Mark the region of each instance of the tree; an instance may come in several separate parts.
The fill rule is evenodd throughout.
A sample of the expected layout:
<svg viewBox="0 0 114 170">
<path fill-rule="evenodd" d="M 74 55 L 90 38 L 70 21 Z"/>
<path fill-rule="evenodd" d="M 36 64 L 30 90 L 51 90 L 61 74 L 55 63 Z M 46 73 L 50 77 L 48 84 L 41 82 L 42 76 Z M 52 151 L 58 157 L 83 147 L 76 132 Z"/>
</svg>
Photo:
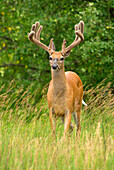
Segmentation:
<svg viewBox="0 0 114 170">
<path fill-rule="evenodd" d="M 46 44 L 49 45 L 49 41 L 53 36 L 55 45 L 57 50 L 61 50 L 62 41 L 65 37 L 68 46 L 74 39 L 74 25 L 78 23 L 82 19 L 85 23 L 85 31 L 84 33 L 85 41 L 77 47 L 73 49 L 70 55 L 66 60 L 66 70 L 72 70 L 76 72 L 81 78 L 85 86 L 92 84 L 92 86 L 96 86 L 99 82 L 106 78 L 108 80 L 105 82 L 113 82 L 112 73 L 113 75 L 113 9 L 114 5 L 112 0 L 107 0 L 103 1 L 98 0 L 90 1 L 79 1 L 72 0 L 68 2 L 63 0 L 59 0 L 54 2 L 54 4 L 52 0 L 33 1 L 27 0 L 29 1 L 24 0 L 16 1 L 2 0 L 0 3 L 0 26 L 1 24 L 0 33 L 0 68 L 1 84 L 6 83 L 6 84 L 13 79 L 16 79 L 17 84 L 27 86 L 33 82 L 34 84 L 34 88 L 38 87 L 42 87 L 49 82 L 50 78 L 50 69 L 48 59 L 48 54 L 44 51 L 30 42 L 28 39 L 27 34 L 30 30 L 31 25 L 37 21 L 38 21 L 43 25 L 42 36 L 41 40 Z"/>
</svg>

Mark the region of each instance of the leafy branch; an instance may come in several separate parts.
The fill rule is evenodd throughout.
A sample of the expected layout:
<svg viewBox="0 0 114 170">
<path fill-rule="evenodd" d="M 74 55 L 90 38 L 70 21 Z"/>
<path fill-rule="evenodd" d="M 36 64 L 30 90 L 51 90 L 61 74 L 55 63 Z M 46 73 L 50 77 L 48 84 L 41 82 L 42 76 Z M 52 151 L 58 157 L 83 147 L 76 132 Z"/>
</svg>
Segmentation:
<svg viewBox="0 0 114 170">
<path fill-rule="evenodd" d="M 0 65 L 0 67 L 6 67 L 15 66 L 22 67 L 26 68 L 26 65 L 21 64 L 17 64 L 11 63 L 10 64 L 6 64 Z M 37 70 L 37 68 L 33 67 L 28 67 L 28 68 L 33 70 Z"/>
<path fill-rule="evenodd" d="M 10 38 L 5 36 L 0 36 L 0 38 L 5 39 L 11 42 L 12 42 L 14 41 Z"/>
</svg>

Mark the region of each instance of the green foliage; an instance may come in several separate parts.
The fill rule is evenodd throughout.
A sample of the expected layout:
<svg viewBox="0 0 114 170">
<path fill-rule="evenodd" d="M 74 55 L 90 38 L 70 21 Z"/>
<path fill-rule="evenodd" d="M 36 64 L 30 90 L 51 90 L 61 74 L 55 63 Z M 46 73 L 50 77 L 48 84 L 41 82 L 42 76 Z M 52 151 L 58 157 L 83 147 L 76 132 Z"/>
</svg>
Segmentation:
<svg viewBox="0 0 114 170">
<path fill-rule="evenodd" d="M 77 47 L 73 49 L 70 55 L 66 60 L 65 67 L 66 65 L 66 70 L 72 70 L 76 72 L 81 78 L 84 84 L 85 85 L 92 84 L 92 86 L 95 86 L 105 78 L 107 78 L 107 82 L 112 82 L 113 66 L 113 29 L 114 29 L 112 20 L 113 18 L 113 11 L 114 5 L 112 0 L 100 1 L 101 0 L 91 1 L 79 1 L 72 0 L 68 2 L 63 0 L 59 0 L 54 2 L 51 0 L 40 1 L 32 0 L 21 0 L 17 1 L 1 0 L 0 3 L 0 26 L 0 68 L 1 84 L 5 83 L 6 84 L 13 79 L 17 79 L 17 84 L 24 84 L 24 86 L 27 86 L 34 82 L 34 87 L 41 87 L 49 82 L 50 78 L 50 69 L 48 59 L 48 54 L 42 49 L 38 47 L 33 44 L 28 40 L 27 33 L 30 32 L 31 25 L 37 21 L 38 21 L 43 25 L 43 29 L 41 35 L 41 41 L 47 45 L 53 36 L 57 51 L 61 49 L 62 42 L 65 37 L 68 46 L 74 39 L 74 25 L 78 23 L 82 19 L 85 23 L 85 31 L 84 33 L 85 41 Z"/>
</svg>

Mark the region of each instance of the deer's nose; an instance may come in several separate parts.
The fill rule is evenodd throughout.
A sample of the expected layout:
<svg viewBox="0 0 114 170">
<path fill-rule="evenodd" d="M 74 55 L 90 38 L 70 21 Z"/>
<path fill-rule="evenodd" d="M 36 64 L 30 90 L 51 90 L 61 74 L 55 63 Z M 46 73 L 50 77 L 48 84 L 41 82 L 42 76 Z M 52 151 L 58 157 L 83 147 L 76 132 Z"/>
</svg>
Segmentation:
<svg viewBox="0 0 114 170">
<path fill-rule="evenodd" d="M 58 68 L 58 65 L 57 64 L 53 64 L 52 66 L 52 70 L 53 68 L 54 70 Z"/>
</svg>

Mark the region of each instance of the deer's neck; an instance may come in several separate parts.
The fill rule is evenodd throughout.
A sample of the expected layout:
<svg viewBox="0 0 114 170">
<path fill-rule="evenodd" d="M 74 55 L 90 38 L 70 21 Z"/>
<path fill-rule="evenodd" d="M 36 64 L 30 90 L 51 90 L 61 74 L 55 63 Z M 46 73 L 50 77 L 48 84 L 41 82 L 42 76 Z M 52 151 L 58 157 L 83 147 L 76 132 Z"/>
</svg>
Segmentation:
<svg viewBox="0 0 114 170">
<path fill-rule="evenodd" d="M 63 93 L 66 91 L 66 86 L 67 88 L 66 82 L 66 78 L 64 69 L 64 68 L 57 71 L 51 70 L 52 74 L 52 76 L 53 90 L 54 94 Z"/>
</svg>

